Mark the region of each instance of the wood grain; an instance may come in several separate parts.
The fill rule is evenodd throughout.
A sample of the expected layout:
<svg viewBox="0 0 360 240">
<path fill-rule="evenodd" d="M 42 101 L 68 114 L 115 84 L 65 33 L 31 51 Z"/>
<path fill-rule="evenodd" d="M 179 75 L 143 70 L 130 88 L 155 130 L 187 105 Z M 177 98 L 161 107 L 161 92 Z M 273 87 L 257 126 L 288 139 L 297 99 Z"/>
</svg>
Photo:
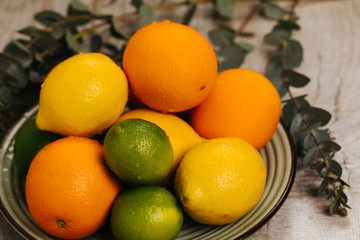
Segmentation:
<svg viewBox="0 0 360 240">
<path fill-rule="evenodd" d="M 307 92 L 309 102 L 314 106 L 324 108 L 332 113 L 332 119 L 328 126 L 334 138 L 342 147 L 336 158 L 344 168 L 343 178 L 352 186 L 346 190 L 349 198 L 349 204 L 353 208 L 346 217 L 328 215 L 328 209 L 329 201 L 322 197 L 315 197 L 316 190 L 320 183 L 320 179 L 314 171 L 301 165 L 299 160 L 295 182 L 287 200 L 274 217 L 265 226 L 247 239 L 360 239 L 360 231 L 359 227 L 360 215 L 358 204 L 360 204 L 360 152 L 359 148 L 360 140 L 360 44 L 360 0 L 345 0 L 341 1 L 301 1 L 296 10 L 300 18 L 301 31 L 294 33 L 294 38 L 300 41 L 304 49 L 304 60 L 298 71 L 310 77 L 311 81 L 307 87 L 293 90 L 295 95 L 301 95 Z M 0 46 L 2 50 L 6 43 L 17 36 L 16 31 L 26 26 L 36 24 L 32 17 L 36 13 L 42 10 L 54 10 L 65 13 L 68 1 L 44 0 L 0 0 Z M 247 56 L 243 67 L 253 69 L 260 72 L 264 72 L 267 57 L 274 49 L 262 45 L 262 39 L 275 23 L 256 16 L 247 26 L 245 30 L 256 32 L 256 37 L 242 40 L 254 45 L 254 50 Z M 217 25 L 210 10 L 212 6 L 204 5 L 199 7 L 195 18 L 190 25 L 205 35 Z M 119 14 L 133 9 L 129 5 L 129 1 L 117 1 L 113 6 L 105 5 L 105 1 L 97 1 L 93 7 L 98 11 Z M 235 4 L 234 19 L 226 23 L 234 27 L 239 27 L 249 10 L 254 6 L 255 2 L 248 1 Z M 0 216 L 0 239 L 22 239 L 19 235 L 12 229 L 2 216 Z M 160 18 L 173 17 L 185 8 L 157 13 Z M 291 2 L 280 2 L 285 6 L 290 6 Z"/>
</svg>

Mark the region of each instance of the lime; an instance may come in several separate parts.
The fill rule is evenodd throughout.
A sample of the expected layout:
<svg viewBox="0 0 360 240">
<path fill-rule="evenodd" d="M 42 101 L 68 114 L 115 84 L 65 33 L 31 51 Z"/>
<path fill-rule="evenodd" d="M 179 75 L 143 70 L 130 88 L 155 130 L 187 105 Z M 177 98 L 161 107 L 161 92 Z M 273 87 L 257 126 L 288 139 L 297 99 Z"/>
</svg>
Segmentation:
<svg viewBox="0 0 360 240">
<path fill-rule="evenodd" d="M 29 167 L 32 161 L 35 156 L 43 147 L 49 143 L 61 138 L 59 135 L 46 131 L 39 130 L 36 126 L 35 119 L 31 119 L 26 122 L 19 130 L 15 138 L 14 151 L 14 164 L 16 168 L 21 176 L 26 176 Z"/>
<path fill-rule="evenodd" d="M 166 113 L 158 112 L 154 110 L 143 108 L 145 109 L 138 109 L 132 110 L 122 114 L 119 120 L 123 120 L 131 118 L 138 118 L 149 121 L 157 125 L 164 130 L 169 137 L 170 141 L 172 145 L 174 155 L 174 159 L 169 173 L 167 177 L 160 182 L 159 181 L 159 186 L 172 186 L 176 170 L 186 152 L 190 150 L 193 146 L 199 143 L 203 140 L 195 131 L 189 124 L 179 117 L 175 115 Z"/>
<path fill-rule="evenodd" d="M 106 162 L 112 171 L 119 177 L 126 182 L 136 184 L 154 184 L 167 176 L 171 167 L 173 160 L 173 150 L 169 138 L 166 134 L 165 131 L 155 124 L 141 119 L 136 119 L 134 118 L 121 121 L 113 125 L 106 134 L 104 141 L 104 153 Z"/>
<path fill-rule="evenodd" d="M 117 240 L 121 240 L 123 239 L 130 240 L 134 239 L 141 240 L 160 240 L 175 239 L 181 229 L 183 222 L 183 217 L 182 210 L 176 199 L 169 191 L 164 188 L 156 186 L 143 186 L 128 190 L 121 194 L 115 202 L 112 209 L 110 223 L 113 234 Z"/>
</svg>

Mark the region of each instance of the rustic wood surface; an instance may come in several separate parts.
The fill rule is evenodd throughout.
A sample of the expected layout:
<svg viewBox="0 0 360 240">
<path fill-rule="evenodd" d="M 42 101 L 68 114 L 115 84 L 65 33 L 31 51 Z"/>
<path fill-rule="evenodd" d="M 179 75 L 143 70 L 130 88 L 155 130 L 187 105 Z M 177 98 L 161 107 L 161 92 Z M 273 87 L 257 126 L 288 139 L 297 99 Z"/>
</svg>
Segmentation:
<svg viewBox="0 0 360 240">
<path fill-rule="evenodd" d="M 302 43 L 304 50 L 304 60 L 298 71 L 310 77 L 312 81 L 307 87 L 295 90 L 295 94 L 302 94 L 307 93 L 309 102 L 314 106 L 323 108 L 331 112 L 333 117 L 328 126 L 336 140 L 342 147 L 336 158 L 344 168 L 343 179 L 352 186 L 346 192 L 349 198 L 349 204 L 352 208 L 347 217 L 335 216 L 329 216 L 328 211 L 329 201 L 322 197 L 315 197 L 316 190 L 320 183 L 320 179 L 313 170 L 298 164 L 294 185 L 285 203 L 270 221 L 248 239 L 360 239 L 360 230 L 359 226 L 360 216 L 360 152 L 359 148 L 360 140 L 360 43 L 360 0 L 326 1 L 308 1 L 300 1 L 296 9 L 300 19 L 301 31 L 295 33 L 294 37 Z M 43 10 L 55 10 L 64 13 L 69 0 L 0 0 L 0 50 L 17 35 L 16 31 L 26 26 L 36 24 L 32 17 L 36 13 Z M 274 22 L 257 17 L 247 25 L 246 30 L 256 32 L 256 36 L 251 39 L 245 40 L 254 45 L 255 49 L 247 58 L 243 67 L 250 68 L 260 72 L 264 72 L 266 55 L 274 49 L 262 45 L 262 38 L 271 28 Z M 213 28 L 217 24 L 212 19 L 212 15 L 208 10 L 212 7 L 205 5 L 200 7 L 190 25 L 206 35 L 207 31 Z M 106 5 L 106 1 L 87 1 L 96 11 L 120 14 L 132 10 L 129 1 L 118 0 L 111 6 Z M 230 23 L 233 27 L 238 27 L 255 3 L 254 1 L 236 2 L 234 18 Z M 22 239 L 18 234 L 7 222 L 4 217 L 0 214 L 0 239 Z M 285 6 L 290 6 L 291 2 L 280 2 Z M 166 17 L 165 13 L 160 13 L 160 17 Z"/>
</svg>

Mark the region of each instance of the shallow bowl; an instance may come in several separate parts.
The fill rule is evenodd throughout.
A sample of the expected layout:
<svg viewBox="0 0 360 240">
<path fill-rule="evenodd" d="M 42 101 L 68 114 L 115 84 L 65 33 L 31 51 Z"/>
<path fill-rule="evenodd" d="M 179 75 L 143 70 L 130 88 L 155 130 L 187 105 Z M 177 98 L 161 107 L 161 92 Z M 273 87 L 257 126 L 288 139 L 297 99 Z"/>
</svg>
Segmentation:
<svg viewBox="0 0 360 240">
<path fill-rule="evenodd" d="M 281 120 L 275 133 L 272 138 L 260 152 L 267 168 L 267 183 L 262 197 L 258 203 L 249 213 L 239 220 L 233 223 L 221 226 L 213 226 L 196 223 L 186 216 L 183 227 L 177 238 L 182 240 L 205 239 L 243 239 L 255 232 L 271 219 L 272 216 L 277 212 L 284 202 L 290 192 L 295 176 L 295 160 L 294 149 L 291 138 L 282 121 Z M 19 176 L 14 166 L 13 161 L 14 138 L 19 129 L 27 120 L 35 117 L 39 106 L 35 106 L 24 114 L 12 128 L 8 132 L 1 143 L 0 150 L 0 209 L 5 218 L 16 231 L 26 239 L 32 239 L 55 240 L 56 238 L 48 235 L 38 227 L 32 218 L 28 210 L 24 194 L 24 179 Z M 105 227 L 97 233 L 87 238 L 93 240 L 108 239 L 112 238 L 109 227 Z"/>
</svg>

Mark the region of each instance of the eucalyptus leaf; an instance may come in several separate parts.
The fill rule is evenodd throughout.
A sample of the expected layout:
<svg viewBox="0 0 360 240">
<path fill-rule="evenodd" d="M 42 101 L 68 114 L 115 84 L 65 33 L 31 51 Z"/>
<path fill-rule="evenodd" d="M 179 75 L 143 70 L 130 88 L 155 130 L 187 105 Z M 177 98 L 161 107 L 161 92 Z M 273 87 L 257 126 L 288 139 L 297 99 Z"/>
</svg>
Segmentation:
<svg viewBox="0 0 360 240">
<path fill-rule="evenodd" d="M 287 69 L 291 69 L 300 66 L 303 56 L 303 50 L 301 45 L 298 41 L 294 40 L 287 40 L 285 46 L 283 60 L 284 58 L 284 68 Z M 282 51 L 283 45 L 278 48 L 277 54 L 278 56 L 282 56 Z"/>
<path fill-rule="evenodd" d="M 223 17 L 227 18 L 231 18 L 233 15 L 233 0 L 216 0 L 215 3 L 216 8 L 219 14 Z"/>
<path fill-rule="evenodd" d="M 303 87 L 307 85 L 310 81 L 310 78 L 309 78 L 304 75 L 294 71 L 290 69 L 285 69 L 282 73 L 282 77 L 286 79 L 287 83 L 291 86 L 296 87 Z"/>
<path fill-rule="evenodd" d="M 53 26 L 51 30 L 51 35 L 53 38 L 58 40 L 59 39 L 63 37 L 65 33 L 65 30 L 64 25 L 60 24 L 56 24 L 58 25 Z"/>
<path fill-rule="evenodd" d="M 300 96 L 296 98 L 293 98 L 293 100 L 286 103 L 283 107 L 282 112 L 282 116 L 287 123 L 289 124 L 297 113 L 298 113 L 298 110 L 296 109 L 301 109 L 301 108 L 306 106 L 310 106 L 308 102 L 305 98 L 307 96 Z"/>
<path fill-rule="evenodd" d="M 244 60 L 245 56 L 245 52 L 241 49 L 235 45 L 228 45 L 230 46 L 226 46 L 220 49 L 220 55 L 223 59 L 222 63 L 221 64 L 221 70 L 236 68 L 240 66 Z"/>
<path fill-rule="evenodd" d="M 270 45 L 276 46 L 283 42 L 284 40 L 288 40 L 290 38 L 291 34 L 291 32 L 286 30 L 275 30 L 265 35 L 264 39 L 265 43 L 269 44 Z"/>
<path fill-rule="evenodd" d="M 222 47 L 232 44 L 234 40 L 235 36 L 236 35 L 232 32 L 226 29 L 216 29 L 209 32 L 208 35 L 212 43 L 217 46 Z"/>
<path fill-rule="evenodd" d="M 329 210 L 330 215 L 334 215 L 337 211 L 340 204 L 340 201 L 336 199 L 331 203 Z"/>
<path fill-rule="evenodd" d="M 274 58 L 273 58 L 269 60 L 266 66 L 265 75 L 264 73 L 265 77 L 266 77 L 271 80 L 272 78 L 276 77 L 280 77 L 281 75 L 281 71 L 282 71 L 281 67 L 281 63 L 278 59 Z"/>
<path fill-rule="evenodd" d="M 324 178 L 324 175 L 327 170 L 325 162 L 321 161 L 323 162 L 319 162 L 313 166 L 315 167 L 315 168 L 322 178 L 323 176 Z"/>
<path fill-rule="evenodd" d="M 78 0 L 72 0 L 72 2 L 70 4 L 70 8 L 74 11 L 80 13 L 89 13 L 89 10 L 85 4 Z"/>
<path fill-rule="evenodd" d="M 97 34 L 93 34 L 92 38 L 91 36 L 90 48 L 91 52 L 98 52 L 100 49 L 102 45 L 102 38 Z"/>
<path fill-rule="evenodd" d="M 313 146 L 313 147 L 308 150 L 310 151 L 307 151 L 303 159 L 303 164 L 306 165 L 310 165 L 318 156 L 319 151 L 319 147 L 316 145 Z"/>
<path fill-rule="evenodd" d="M 35 14 L 34 19 L 46 26 L 48 26 L 55 23 L 56 22 L 60 21 L 58 20 L 63 20 L 64 18 L 62 15 L 56 12 L 52 11 L 42 11 L 42 12 Z"/>
<path fill-rule="evenodd" d="M 331 118 L 331 114 L 327 111 L 323 109 L 315 107 L 305 106 L 300 109 L 300 112 L 304 120 L 308 122 L 307 123 L 311 124 L 317 122 L 321 122 L 321 126 L 323 126 L 327 124 L 330 120 Z"/>
<path fill-rule="evenodd" d="M 336 161 L 332 159 L 328 159 L 330 160 L 327 160 L 327 163 L 330 169 L 335 172 L 338 177 L 341 177 L 342 173 L 342 168 L 340 164 Z"/>
<path fill-rule="evenodd" d="M 312 134 L 313 130 L 314 130 L 318 129 L 321 125 L 321 122 L 316 122 L 311 124 L 307 126 L 305 126 L 307 127 L 298 133 L 299 135 L 300 136 L 304 138 L 307 136 Z"/>
<path fill-rule="evenodd" d="M 281 99 L 287 92 L 287 88 L 282 79 L 280 75 L 279 75 L 272 77 L 270 80 L 277 90 L 280 96 Z"/>
<path fill-rule="evenodd" d="M 252 37 L 256 35 L 252 32 L 246 31 L 241 31 L 236 33 L 239 34 L 237 35 L 244 37 Z"/>
<path fill-rule="evenodd" d="M 197 5 L 193 4 L 192 3 L 189 7 L 189 8 L 183 18 L 181 22 L 182 24 L 187 25 L 189 24 L 193 17 L 196 11 L 197 7 Z"/>
<path fill-rule="evenodd" d="M 303 146 L 304 150 L 308 150 L 310 148 L 315 144 L 314 138 L 319 142 L 326 141 L 330 141 L 331 139 L 329 134 L 328 131 L 319 129 L 312 129 L 311 132 L 311 136 L 310 134 L 304 137 L 303 144 Z"/>
<path fill-rule="evenodd" d="M 300 136 L 299 138 L 298 133 L 304 129 L 305 127 L 305 125 L 303 121 L 302 116 L 300 113 L 297 113 L 294 117 L 292 121 L 291 120 L 290 128 L 290 132 L 293 138 L 295 145 L 297 148 L 298 149 L 302 147 L 300 145 L 299 147 L 300 140 Z"/>
<path fill-rule="evenodd" d="M 40 30 L 33 26 L 29 26 L 27 27 L 26 27 L 18 31 L 18 32 L 28 36 L 32 37 L 38 34 Z"/>
<path fill-rule="evenodd" d="M 68 43 L 69 48 L 73 49 L 73 50 L 77 51 L 81 50 L 82 47 L 79 42 L 75 39 L 74 35 L 69 31 L 71 30 L 66 29 L 66 34 L 65 34 L 67 45 Z"/>
<path fill-rule="evenodd" d="M 235 44 L 239 47 L 246 52 L 250 52 L 253 48 L 253 46 L 247 43 L 241 42 L 236 42 Z"/>
<path fill-rule="evenodd" d="M 3 86 L 0 86 L 0 109 L 1 111 L 5 111 L 9 109 L 10 109 L 12 102 L 12 94 L 8 87 L 5 86 L 5 85 L 1 85 Z"/>
<path fill-rule="evenodd" d="M 273 19 L 281 19 L 285 17 L 286 11 L 281 8 L 276 4 L 271 2 L 267 2 L 263 8 L 263 12 L 266 17 Z"/>
<path fill-rule="evenodd" d="M 318 192 L 317 190 L 317 195 L 321 195 L 326 189 L 328 185 L 328 179 L 326 178 L 324 178 L 320 186 L 319 187 Z"/>
<path fill-rule="evenodd" d="M 300 26 L 295 22 L 291 20 L 284 20 L 280 19 L 279 21 L 278 19 L 278 24 L 272 29 L 275 30 L 286 30 L 290 31 L 295 30 L 300 30 Z"/>
<path fill-rule="evenodd" d="M 7 45 L 6 46 L 4 50 L 4 54 L 19 61 L 24 68 L 28 67 L 32 63 L 32 59 L 33 60 L 31 51 L 23 45 L 23 44 L 16 40 L 14 40 Z"/>
<path fill-rule="evenodd" d="M 24 69 L 20 63 L 16 61 L 14 61 L 10 63 L 10 64 L 7 68 L 7 73 L 13 77 L 14 78 L 11 78 L 7 79 L 7 83 L 11 86 L 18 88 L 23 88 L 25 87 L 28 80 L 27 74 L 26 73 Z"/>
<path fill-rule="evenodd" d="M 139 13 L 142 20 L 147 24 L 149 24 L 155 21 L 156 21 L 156 19 L 154 15 L 153 16 L 153 11 L 151 6 L 147 4 L 142 4 L 139 9 Z"/>
</svg>

